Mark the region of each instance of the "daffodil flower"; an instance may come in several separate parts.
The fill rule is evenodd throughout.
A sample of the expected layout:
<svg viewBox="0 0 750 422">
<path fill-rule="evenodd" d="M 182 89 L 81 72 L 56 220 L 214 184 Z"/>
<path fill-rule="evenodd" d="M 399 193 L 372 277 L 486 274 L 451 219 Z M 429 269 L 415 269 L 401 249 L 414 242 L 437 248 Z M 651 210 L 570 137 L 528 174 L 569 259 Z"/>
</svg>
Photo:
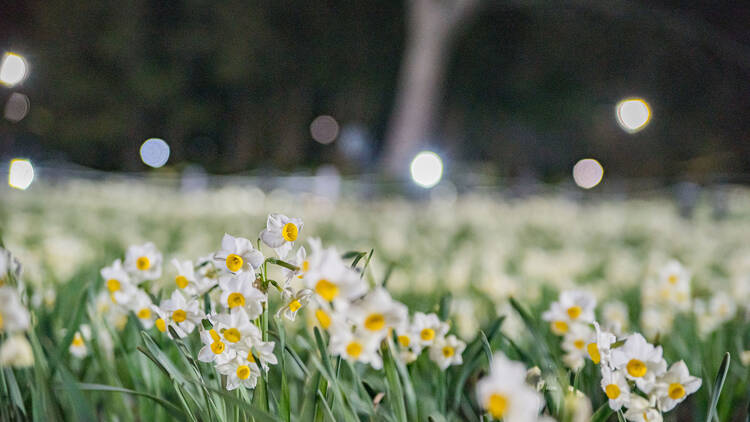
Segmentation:
<svg viewBox="0 0 750 422">
<path fill-rule="evenodd" d="M 690 375 L 687 367 L 683 360 L 673 364 L 666 373 L 659 377 L 656 381 L 653 393 L 657 398 L 658 407 L 663 413 L 671 410 L 678 404 L 685 400 L 687 396 L 695 392 L 701 387 L 702 381 L 701 379 Z"/>
<path fill-rule="evenodd" d="M 589 292 L 573 290 L 561 292 L 558 302 L 554 302 L 550 305 L 550 309 L 542 314 L 542 319 L 550 322 L 550 326 L 553 333 L 561 336 L 568 332 L 572 324 L 579 323 L 591 323 L 594 319 L 594 309 L 596 305 L 596 298 Z"/>
<path fill-rule="evenodd" d="M 353 305 L 349 308 L 347 313 L 357 327 L 365 332 L 382 339 L 388 334 L 391 329 L 397 328 L 405 324 L 408 318 L 408 308 L 403 304 L 392 299 L 389 293 L 384 288 L 376 288 L 368 293 L 364 298 Z"/>
<path fill-rule="evenodd" d="M 287 288 L 282 291 L 282 298 L 285 305 L 279 308 L 276 314 L 276 316 L 282 315 L 290 321 L 294 321 L 298 312 L 309 302 L 310 298 L 314 293 L 309 289 L 302 289 L 295 292 L 291 288 Z"/>
<path fill-rule="evenodd" d="M 420 312 L 416 312 L 413 317 L 412 324 L 408 330 L 415 334 L 411 337 L 410 346 L 418 353 L 423 348 L 432 345 L 436 339 L 445 336 L 449 329 L 448 324 L 440 320 L 437 315 L 433 313 L 427 314 Z"/>
<path fill-rule="evenodd" d="M 666 363 L 662 356 L 662 347 L 649 344 L 641 334 L 636 333 L 627 337 L 624 345 L 613 350 L 611 358 L 611 364 L 613 368 L 623 371 L 624 375 L 630 380 L 635 381 L 639 389 L 648 394 L 653 389 L 655 379 L 663 374 L 666 370 Z"/>
<path fill-rule="evenodd" d="M 200 322 L 203 316 L 198 301 L 192 298 L 186 299 L 179 291 L 175 290 L 169 298 L 162 301 L 157 311 L 159 318 L 156 320 L 155 324 L 160 331 L 166 332 L 166 325 L 173 324 L 178 336 L 183 337 L 192 332 Z"/>
<path fill-rule="evenodd" d="M 607 397 L 610 408 L 615 411 L 620 410 L 623 406 L 628 407 L 630 400 L 630 387 L 623 372 L 618 370 L 611 370 L 604 365 L 601 370 L 602 377 L 601 382 L 601 387 Z"/>
<path fill-rule="evenodd" d="M 428 349 L 430 359 L 437 364 L 440 369 L 444 370 L 453 365 L 459 365 L 463 363 L 462 354 L 466 347 L 465 343 L 457 338 L 453 334 L 446 337 L 439 337 Z"/>
<path fill-rule="evenodd" d="M 498 352 L 493 356 L 490 373 L 478 381 L 476 388 L 478 403 L 484 409 L 494 418 L 506 422 L 518 422 L 535 421 L 544 402 L 539 393 L 526 384 L 526 369 L 522 363 L 509 360 L 504 354 Z"/>
<path fill-rule="evenodd" d="M 146 280 L 156 280 L 161 276 L 162 270 L 162 255 L 158 250 L 153 243 L 149 242 L 142 245 L 135 245 L 128 248 L 124 264 L 125 269 L 131 277 L 134 283 L 138 284 Z"/>
<path fill-rule="evenodd" d="M 222 277 L 219 282 L 219 286 L 221 290 L 220 301 L 221 305 L 226 308 L 232 310 L 236 308 L 244 309 L 250 319 L 256 319 L 263 311 L 263 307 L 262 303 L 267 301 L 267 296 L 255 287 L 254 288 L 255 276 L 254 272 L 243 272 L 238 274 L 232 274 Z"/>
<path fill-rule="evenodd" d="M 255 249 L 249 240 L 241 237 L 234 237 L 226 233 L 222 240 L 221 249 L 214 254 L 214 259 L 218 262 L 222 263 L 225 268 L 232 273 L 236 273 L 245 271 L 253 273 L 260 267 L 264 259 L 262 253 Z"/>
<path fill-rule="evenodd" d="M 375 369 L 382 369 L 382 359 L 379 353 L 379 348 L 381 339 L 362 330 L 353 331 L 350 327 L 341 326 L 339 330 L 329 331 L 331 334 L 329 349 L 332 354 L 336 356 L 340 356 L 351 362 L 359 362 L 368 364 Z"/>
<path fill-rule="evenodd" d="M 281 214 L 269 214 L 267 221 L 267 227 L 260 234 L 261 240 L 268 246 L 274 249 L 277 254 L 281 259 L 285 259 L 289 252 L 292 248 L 294 243 L 298 238 L 303 226 L 303 221 L 298 218 L 291 218 Z"/>
</svg>

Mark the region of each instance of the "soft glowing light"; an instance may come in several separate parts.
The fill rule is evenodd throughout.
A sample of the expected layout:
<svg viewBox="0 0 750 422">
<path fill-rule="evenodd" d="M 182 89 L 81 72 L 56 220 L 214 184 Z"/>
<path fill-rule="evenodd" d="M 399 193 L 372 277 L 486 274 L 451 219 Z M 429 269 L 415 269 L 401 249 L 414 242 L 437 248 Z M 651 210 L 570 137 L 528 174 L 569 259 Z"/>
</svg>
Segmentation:
<svg viewBox="0 0 750 422">
<path fill-rule="evenodd" d="M 337 137 L 339 133 L 339 124 L 333 117 L 326 115 L 322 115 L 315 118 L 310 125 L 310 133 L 314 140 L 322 144 L 328 144 L 334 141 Z"/>
<path fill-rule="evenodd" d="M 147 165 L 154 168 L 162 167 L 168 161 L 170 153 L 170 149 L 167 143 L 163 139 L 155 138 L 150 138 L 143 143 L 140 149 L 140 155 L 143 162 Z"/>
<path fill-rule="evenodd" d="M 22 190 L 27 189 L 33 181 L 34 177 L 34 170 L 30 161 L 23 159 L 13 159 L 10 164 L 8 176 L 8 183 L 11 187 Z"/>
<path fill-rule="evenodd" d="M 23 81 L 27 74 L 27 65 L 25 59 L 21 56 L 14 53 L 6 53 L 3 58 L 0 64 L 0 83 L 4 84 L 8 86 L 13 86 Z"/>
<path fill-rule="evenodd" d="M 25 94 L 17 93 L 12 93 L 5 105 L 4 112 L 4 117 L 8 120 L 15 123 L 20 121 L 28 114 L 30 107 L 30 103 L 28 98 Z"/>
<path fill-rule="evenodd" d="M 411 177 L 416 184 L 425 188 L 430 188 L 439 183 L 442 177 L 443 169 L 443 164 L 441 159 L 436 153 L 429 151 L 423 151 L 418 153 L 412 161 L 410 167 Z"/>
<path fill-rule="evenodd" d="M 626 131 L 630 133 L 636 132 L 644 128 L 649 122 L 651 117 L 651 113 L 649 105 L 645 100 L 638 98 L 631 98 L 620 101 L 617 105 L 616 110 L 616 116 L 618 124 Z"/>
<path fill-rule="evenodd" d="M 580 160 L 576 163 L 573 169 L 573 177 L 576 184 L 583 189 L 591 189 L 601 182 L 604 172 L 602 165 L 595 159 L 588 158 Z"/>
</svg>

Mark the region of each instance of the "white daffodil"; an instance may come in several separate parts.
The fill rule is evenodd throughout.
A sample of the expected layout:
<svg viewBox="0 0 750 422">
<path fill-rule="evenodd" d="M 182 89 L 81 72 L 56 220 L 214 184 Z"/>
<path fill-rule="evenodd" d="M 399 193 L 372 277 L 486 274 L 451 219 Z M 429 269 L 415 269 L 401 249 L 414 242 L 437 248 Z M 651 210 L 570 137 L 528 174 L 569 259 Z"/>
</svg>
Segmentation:
<svg viewBox="0 0 750 422">
<path fill-rule="evenodd" d="M 148 280 L 156 280 L 161 276 L 162 270 L 162 255 L 153 243 L 149 242 L 142 245 L 134 245 L 128 248 L 124 264 L 124 268 L 131 276 L 134 283 L 138 284 L 143 281 Z"/>
<path fill-rule="evenodd" d="M 311 313 L 314 318 L 309 318 L 309 320 L 318 325 L 324 330 L 337 332 L 343 329 L 351 329 L 350 325 L 346 321 L 346 316 L 340 311 L 333 309 L 330 304 L 315 296 L 314 295 L 315 300 L 310 301 L 310 310 L 315 310 Z"/>
<path fill-rule="evenodd" d="M 663 374 L 666 370 L 666 363 L 662 356 L 662 348 L 659 346 L 654 346 L 647 342 L 645 338 L 638 332 L 627 337 L 624 345 L 613 350 L 612 349 L 611 364 L 615 369 L 622 370 L 627 378 L 635 381 L 640 390 L 648 394 L 653 389 L 655 379 Z"/>
<path fill-rule="evenodd" d="M 281 214 L 269 214 L 267 221 L 267 228 L 260 233 L 261 240 L 268 246 L 274 249 L 278 256 L 282 259 L 286 258 L 294 243 L 297 239 L 303 227 L 303 221 L 298 218 L 291 218 Z"/>
<path fill-rule="evenodd" d="M 447 333 L 449 328 L 448 324 L 440 320 L 437 315 L 433 313 L 427 314 L 420 312 L 416 312 L 413 317 L 411 325 L 409 329 L 413 334 L 411 338 L 412 342 L 411 346 L 417 354 L 425 347 L 431 346 L 434 342 L 436 338 L 444 337 Z"/>
<path fill-rule="evenodd" d="M 653 400 L 648 400 L 640 396 L 632 394 L 630 397 L 630 401 L 628 405 L 628 409 L 624 415 L 625 419 L 632 422 L 662 422 L 663 418 L 662 414 L 655 407 Z"/>
<path fill-rule="evenodd" d="M 262 338 L 261 333 L 257 326 L 253 324 L 243 306 L 231 309 L 229 313 L 220 313 L 213 317 L 215 321 L 214 329 L 221 335 L 228 346 L 234 349 L 242 340 L 249 339 L 255 342 L 260 342 Z"/>
<path fill-rule="evenodd" d="M 229 273 L 224 263 L 219 264 L 214 258 L 214 254 L 199 258 L 196 262 L 195 274 L 196 289 L 199 295 L 217 285 L 221 277 Z"/>
<path fill-rule="evenodd" d="M 88 354 L 88 350 L 87 343 L 91 338 L 91 331 L 89 325 L 81 325 L 78 330 L 74 335 L 71 343 L 69 347 L 69 352 L 74 356 L 78 358 L 85 358 Z"/>
<path fill-rule="evenodd" d="M 131 277 L 122 265 L 120 259 L 116 259 L 111 266 L 103 268 L 100 273 L 105 282 L 105 286 L 109 294 L 111 301 L 116 304 L 125 305 L 133 298 L 136 290 L 135 286 L 131 282 Z"/>
<path fill-rule="evenodd" d="M 263 311 L 263 307 L 262 303 L 267 301 L 267 296 L 254 286 L 256 278 L 254 272 L 243 272 L 238 274 L 232 274 L 222 277 L 219 282 L 219 286 L 221 290 L 220 302 L 226 308 L 231 310 L 237 308 L 244 309 L 250 319 L 256 319 Z"/>
<path fill-rule="evenodd" d="M 689 271 L 679 262 L 675 260 L 671 260 L 659 271 L 659 279 L 660 283 L 669 285 L 678 290 L 689 289 L 689 285 L 691 276 Z"/>
<path fill-rule="evenodd" d="M 568 367 L 575 371 L 579 370 L 585 365 L 585 358 L 588 354 L 587 345 L 595 339 L 595 332 L 586 324 L 572 324 L 568 332 L 564 335 L 561 347 L 566 353 L 563 360 Z"/>
<path fill-rule="evenodd" d="M 543 400 L 539 393 L 526 384 L 526 369 L 522 363 L 509 360 L 504 354 L 499 352 L 494 355 L 489 375 L 479 380 L 476 387 L 478 403 L 494 418 L 506 422 L 524 422 L 536 420 L 540 409 L 543 404 Z"/>
<path fill-rule="evenodd" d="M 261 265 L 264 259 L 263 254 L 254 248 L 250 240 L 225 234 L 222 241 L 220 250 L 214 254 L 214 259 L 218 262 L 222 263 L 228 271 L 235 273 L 246 271 L 247 272 L 254 273 Z"/>
<path fill-rule="evenodd" d="M 331 354 L 342 357 L 351 362 L 360 362 L 368 364 L 375 369 L 382 369 L 382 359 L 378 352 L 381 339 L 360 330 L 355 332 L 348 328 L 332 331 L 329 347 Z"/>
<path fill-rule="evenodd" d="M 280 307 L 276 314 L 277 316 L 282 315 L 290 321 L 294 321 L 298 312 L 307 304 L 314 292 L 309 289 L 302 289 L 295 292 L 290 288 L 287 288 L 282 291 L 282 297 L 284 306 Z"/>
<path fill-rule="evenodd" d="M 589 323 L 594 321 L 594 311 L 596 304 L 596 300 L 592 293 L 583 291 L 569 290 L 561 293 L 558 301 L 552 303 L 549 310 L 545 311 L 542 315 L 543 320 L 550 322 L 552 331 L 558 335 L 563 335 L 570 329 L 570 325 L 574 323 Z"/>
<path fill-rule="evenodd" d="M 292 258 L 287 257 L 286 261 L 299 269 L 295 270 L 292 270 L 282 267 L 281 270 L 284 275 L 285 282 L 284 283 L 284 287 L 289 287 L 291 280 L 295 277 L 302 279 L 305 272 L 309 271 L 310 267 L 310 262 L 307 258 L 305 247 L 300 247 Z"/>
<path fill-rule="evenodd" d="M 328 302 L 347 302 L 363 295 L 367 290 L 367 285 L 360 277 L 358 273 L 345 264 L 338 253 L 333 248 L 325 250 L 314 256 L 315 260 L 311 262 L 310 270 L 305 273 L 303 279 L 306 286 L 311 289 L 322 299 Z"/>
<path fill-rule="evenodd" d="M 600 364 L 604 367 L 609 365 L 611 354 L 611 345 L 616 342 L 616 336 L 609 332 L 601 330 L 599 324 L 595 320 L 594 324 L 595 328 L 595 335 L 594 340 L 586 345 L 588 356 L 594 364 Z"/>
<path fill-rule="evenodd" d="M 198 360 L 205 362 L 210 362 L 225 363 L 235 357 L 235 351 L 228 348 L 226 343 L 222 341 L 221 337 L 215 329 L 208 330 L 200 330 L 200 336 L 201 340 L 204 345 L 200 350 L 198 354 Z"/>
<path fill-rule="evenodd" d="M 152 311 L 153 304 L 148 294 L 143 291 L 138 289 L 132 300 L 128 305 L 128 308 L 133 312 L 145 329 L 150 329 L 154 324 L 154 314 Z"/>
<path fill-rule="evenodd" d="M 34 363 L 34 355 L 30 344 L 25 335 L 17 334 L 7 338 L 0 348 L 0 367 L 13 367 L 20 368 L 32 366 Z"/>
<path fill-rule="evenodd" d="M 611 370 L 605 366 L 602 366 L 601 371 L 602 376 L 601 387 L 608 399 L 608 403 L 611 409 L 616 411 L 621 409 L 623 406 L 628 407 L 630 399 L 630 387 L 622 371 Z"/>
<path fill-rule="evenodd" d="M 389 293 L 384 289 L 379 287 L 369 292 L 364 298 L 353 305 L 348 309 L 347 314 L 358 328 L 381 339 L 385 337 L 391 329 L 398 328 L 405 324 L 408 318 L 408 308 L 403 304 L 392 299 Z"/>
<path fill-rule="evenodd" d="M 169 299 L 162 300 L 161 304 L 156 310 L 159 317 L 155 322 L 158 329 L 163 332 L 166 331 L 166 326 L 174 323 L 174 327 L 179 337 L 184 337 L 193 331 L 200 322 L 203 316 L 198 301 L 194 299 L 186 299 L 179 291 L 175 290 Z"/>
<path fill-rule="evenodd" d="M 28 310 L 24 307 L 17 292 L 13 287 L 8 285 L 0 287 L 0 333 L 12 333 L 29 330 L 30 322 L 30 316 Z"/>
<path fill-rule="evenodd" d="M 463 363 L 462 354 L 466 346 L 466 344 L 453 335 L 448 335 L 450 336 L 437 338 L 429 348 L 429 356 L 432 361 L 436 363 L 441 370 L 444 370 L 453 365 L 459 365 Z"/>
<path fill-rule="evenodd" d="M 716 317 L 720 325 L 734 318 L 737 312 L 737 305 L 733 297 L 726 292 L 722 291 L 717 291 L 711 298 L 708 304 L 709 312 Z"/>
<path fill-rule="evenodd" d="M 238 354 L 233 358 L 223 363 L 217 364 L 216 368 L 219 373 L 226 376 L 226 389 L 231 391 L 241 386 L 247 388 L 251 389 L 255 388 L 257 381 L 261 374 L 258 366 L 255 362 L 248 360 L 247 356 L 242 356 Z"/>
<path fill-rule="evenodd" d="M 271 365 L 274 365 L 278 363 L 277 358 L 274 353 L 275 342 L 268 342 L 260 341 L 259 339 L 248 336 L 236 345 L 237 354 L 246 356 L 247 360 L 257 363 L 259 361 L 262 368 L 267 373 Z"/>
<path fill-rule="evenodd" d="M 671 410 L 678 404 L 685 400 L 687 396 L 695 392 L 701 387 L 702 379 L 690 375 L 687 367 L 683 360 L 671 365 L 668 371 L 658 378 L 653 393 L 657 398 L 658 407 L 663 413 Z"/>
<path fill-rule="evenodd" d="M 187 260 L 181 261 L 175 258 L 171 260 L 171 264 L 177 269 L 177 274 L 175 278 L 175 286 L 187 295 L 201 295 L 205 291 L 199 291 L 193 263 L 191 260 Z"/>
<path fill-rule="evenodd" d="M 627 305 L 623 302 L 616 300 L 603 304 L 602 311 L 602 320 L 604 329 L 616 335 L 622 335 L 629 326 L 629 314 Z"/>
</svg>

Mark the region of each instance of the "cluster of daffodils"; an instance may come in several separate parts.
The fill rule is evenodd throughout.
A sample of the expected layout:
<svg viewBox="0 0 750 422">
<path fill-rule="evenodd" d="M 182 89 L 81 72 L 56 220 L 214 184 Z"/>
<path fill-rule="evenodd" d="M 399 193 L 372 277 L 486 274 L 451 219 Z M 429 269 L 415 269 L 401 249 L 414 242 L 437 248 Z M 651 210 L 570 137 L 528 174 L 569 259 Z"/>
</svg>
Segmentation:
<svg viewBox="0 0 750 422">
<path fill-rule="evenodd" d="M 23 286 L 19 279 L 21 275 L 21 265 L 11 254 L 8 250 L 0 247 L 0 366 L 22 367 L 31 366 L 34 361 L 31 347 L 24 333 L 30 328 L 30 314 L 22 299 Z"/>
<path fill-rule="evenodd" d="M 669 366 L 663 356 L 662 348 L 649 343 L 641 333 L 628 334 L 619 340 L 614 333 L 603 330 L 594 319 L 595 300 L 584 292 L 568 291 L 561 293 L 560 297 L 544 315 L 544 319 L 551 322 L 551 331 L 563 336 L 562 348 L 566 353 L 563 360 L 571 369 L 578 370 L 583 367 L 587 358 L 600 367 L 602 379 L 601 386 L 613 410 L 624 410 L 624 417 L 630 421 L 647 422 L 661 421 L 663 413 L 671 410 L 701 387 L 701 379 L 690 375 L 684 362 L 680 361 Z"/>
<path fill-rule="evenodd" d="M 225 377 L 228 391 L 239 387 L 254 388 L 261 374 L 277 362 L 272 341 L 268 341 L 264 325 L 268 317 L 269 291 L 277 290 L 283 303 L 275 315 L 294 321 L 301 309 L 307 308 L 311 319 L 328 332 L 330 353 L 353 362 L 362 362 L 378 369 L 382 367 L 381 344 L 396 335 L 401 355 L 406 362 L 416 359 L 422 350 L 428 349 L 430 358 L 442 369 L 461 363 L 465 344 L 448 333 L 449 326 L 435 315 L 418 313 L 410 321 L 407 307 L 393 299 L 384 288 L 370 286 L 363 278 L 361 272 L 349 265 L 335 248 L 324 248 L 318 239 L 309 240 L 310 253 L 301 245 L 295 252 L 294 247 L 303 228 L 303 220 L 271 213 L 264 230 L 260 232 L 256 248 L 250 240 L 225 234 L 218 251 L 194 261 L 172 259 L 175 269 L 174 290 L 157 304 L 156 298 L 165 293 L 156 282 L 162 274 L 162 256 L 152 243 L 129 248 L 124 261 L 118 260 L 100 271 L 106 288 L 97 302 L 97 310 L 108 312 L 109 320 L 118 328 L 122 328 L 132 313 L 146 330 L 153 327 L 169 336 L 185 337 L 198 330 L 202 345 L 197 359 L 214 365 L 218 373 Z M 70 352 L 77 356 L 85 356 L 85 347 L 90 331 L 81 329 L 74 336 Z M 278 281 L 269 278 L 268 264 L 279 265 L 282 279 Z M 266 258 L 260 250 L 261 242 L 274 251 L 277 257 Z"/>
</svg>

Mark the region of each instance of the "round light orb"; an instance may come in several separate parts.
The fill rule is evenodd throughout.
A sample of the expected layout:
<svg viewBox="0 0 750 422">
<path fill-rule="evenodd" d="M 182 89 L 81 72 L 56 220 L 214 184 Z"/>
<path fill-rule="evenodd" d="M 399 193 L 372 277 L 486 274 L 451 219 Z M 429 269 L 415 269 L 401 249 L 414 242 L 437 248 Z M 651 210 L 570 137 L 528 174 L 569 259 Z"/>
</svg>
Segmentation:
<svg viewBox="0 0 750 422">
<path fill-rule="evenodd" d="M 170 153 L 170 149 L 167 143 L 163 139 L 157 138 L 150 138 L 143 143 L 140 149 L 140 156 L 143 162 L 147 165 L 154 168 L 159 168 L 166 164 L 169 158 Z"/>
<path fill-rule="evenodd" d="M 15 123 L 20 121 L 28 114 L 30 107 L 30 103 L 27 96 L 17 92 L 13 92 L 7 101 L 4 110 L 4 117 L 8 120 Z"/>
<path fill-rule="evenodd" d="M 411 177 L 416 184 L 424 188 L 430 188 L 438 184 L 442 178 L 443 168 L 443 163 L 441 158 L 435 153 L 431 151 L 422 151 L 415 156 L 411 163 L 410 167 Z"/>
<path fill-rule="evenodd" d="M 616 119 L 621 128 L 627 132 L 634 133 L 643 129 L 649 122 L 651 117 L 651 113 L 649 105 L 645 100 L 638 98 L 629 98 L 619 102 L 616 107 Z"/>
<path fill-rule="evenodd" d="M 6 53 L 3 57 L 2 61 L 0 64 L 0 83 L 1 83 L 7 86 L 13 86 L 21 82 L 26 78 L 27 72 L 27 63 L 23 57 L 14 53 Z"/>
<path fill-rule="evenodd" d="M 334 141 L 337 137 L 339 133 L 339 124 L 332 116 L 326 115 L 322 115 L 315 118 L 310 125 L 310 134 L 314 140 L 322 144 L 328 144 Z"/>
<path fill-rule="evenodd" d="M 10 163 L 8 178 L 8 185 L 15 189 L 25 190 L 30 186 L 34 178 L 34 170 L 30 161 L 25 159 L 13 159 Z"/>
<path fill-rule="evenodd" d="M 573 168 L 573 177 L 576 184 L 583 189 L 590 189 L 598 185 L 603 178 L 604 170 L 601 164 L 596 159 L 586 158 L 588 159 L 583 159 L 577 162 Z"/>
</svg>

